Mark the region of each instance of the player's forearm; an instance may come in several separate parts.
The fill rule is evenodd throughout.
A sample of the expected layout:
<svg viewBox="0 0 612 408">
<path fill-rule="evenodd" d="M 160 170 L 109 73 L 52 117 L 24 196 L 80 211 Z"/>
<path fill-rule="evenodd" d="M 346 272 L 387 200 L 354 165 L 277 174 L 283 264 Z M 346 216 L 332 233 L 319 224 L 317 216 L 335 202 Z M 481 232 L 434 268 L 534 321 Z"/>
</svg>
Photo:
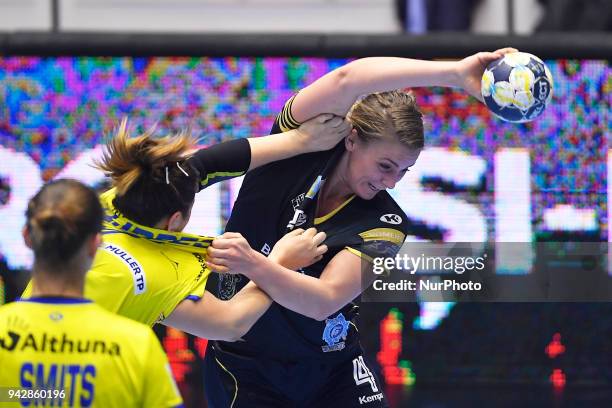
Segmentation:
<svg viewBox="0 0 612 408">
<path fill-rule="evenodd" d="M 212 340 L 235 341 L 242 337 L 265 312 L 271 303 L 270 298 L 255 286 L 251 285 L 239 292 L 232 300 L 224 301 L 217 298 L 207 291 L 199 301 L 183 300 L 163 322 L 164 324 L 197 336 Z"/>
<path fill-rule="evenodd" d="M 248 277 L 254 282 L 276 302 L 288 309 L 316 320 L 323 320 L 342 306 L 335 298 L 333 291 L 329 286 L 319 279 L 287 269 L 262 255 L 262 261 L 254 268 L 250 270 Z"/>
<path fill-rule="evenodd" d="M 267 311 L 272 302 L 269 296 L 260 290 L 252 281 L 242 289 L 231 299 L 225 302 L 227 304 L 227 308 L 233 327 L 232 331 L 235 338 L 240 338 L 246 334 L 260 317 Z"/>
<path fill-rule="evenodd" d="M 453 61 L 431 61 L 392 57 L 369 57 L 353 61 L 344 67 L 345 71 L 343 78 L 345 91 L 356 97 L 366 94 L 403 88 L 431 86 L 439 86 L 450 87 L 459 86 L 459 82 L 457 70 L 457 63 Z"/>
<path fill-rule="evenodd" d="M 285 159 L 300 154 L 308 152 L 308 147 L 301 136 L 299 130 L 295 129 L 284 133 L 276 134 L 260 137 L 248 138 L 251 149 L 251 160 L 249 170 L 252 170 L 258 167 L 274 161 Z"/>
</svg>

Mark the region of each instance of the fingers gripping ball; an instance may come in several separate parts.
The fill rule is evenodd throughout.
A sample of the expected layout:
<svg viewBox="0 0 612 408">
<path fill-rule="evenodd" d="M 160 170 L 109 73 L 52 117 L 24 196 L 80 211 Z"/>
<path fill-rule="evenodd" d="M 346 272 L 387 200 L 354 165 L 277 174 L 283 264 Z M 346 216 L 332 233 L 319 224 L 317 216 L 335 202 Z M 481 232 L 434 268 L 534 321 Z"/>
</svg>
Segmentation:
<svg viewBox="0 0 612 408">
<path fill-rule="evenodd" d="M 552 97 L 553 80 L 550 72 L 541 59 L 529 53 L 516 52 L 505 55 L 501 58 L 490 63 L 483 74 L 481 85 L 482 94 L 487 107 L 497 116 L 505 121 L 517 123 L 527 122 L 536 118 L 542 113 Z"/>
</svg>

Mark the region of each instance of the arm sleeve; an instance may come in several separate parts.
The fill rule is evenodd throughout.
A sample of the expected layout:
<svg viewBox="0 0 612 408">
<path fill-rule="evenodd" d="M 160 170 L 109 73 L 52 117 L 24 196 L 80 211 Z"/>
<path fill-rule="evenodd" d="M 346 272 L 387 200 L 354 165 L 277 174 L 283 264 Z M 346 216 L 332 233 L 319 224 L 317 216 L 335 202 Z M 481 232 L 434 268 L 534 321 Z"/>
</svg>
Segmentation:
<svg viewBox="0 0 612 408">
<path fill-rule="evenodd" d="M 195 301 L 199 300 L 203 297 L 205 290 L 207 281 L 209 276 L 210 276 L 210 272 L 208 272 L 202 279 L 201 278 L 192 290 L 191 290 L 189 294 L 185 299 L 193 300 Z"/>
<path fill-rule="evenodd" d="M 217 182 L 242 175 L 246 173 L 250 165 L 251 159 L 251 152 L 249 143 L 247 139 L 237 139 L 230 141 L 221 143 L 205 148 L 199 150 L 189 159 L 189 163 L 200 173 L 200 190 L 201 190 Z"/>
<path fill-rule="evenodd" d="M 145 365 L 143 374 L 144 378 L 143 399 L 142 407 L 177 407 L 182 406 L 182 399 L 173 377 L 167 357 L 152 330 L 149 330 L 149 350 Z"/>
</svg>

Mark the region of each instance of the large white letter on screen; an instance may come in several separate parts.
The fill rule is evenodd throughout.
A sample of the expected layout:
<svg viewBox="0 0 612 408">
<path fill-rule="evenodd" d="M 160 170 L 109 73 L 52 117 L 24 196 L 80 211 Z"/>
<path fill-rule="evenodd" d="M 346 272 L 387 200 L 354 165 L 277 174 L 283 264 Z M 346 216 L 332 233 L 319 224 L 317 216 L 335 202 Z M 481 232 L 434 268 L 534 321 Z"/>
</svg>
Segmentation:
<svg viewBox="0 0 612 408">
<path fill-rule="evenodd" d="M 530 272 L 534 257 L 532 244 L 533 234 L 531 220 L 530 158 L 528 149 L 522 148 L 504 148 L 495 153 L 494 165 L 495 173 L 495 235 L 496 251 L 495 260 L 497 273 L 516 274 L 524 274 Z"/>
<path fill-rule="evenodd" d="M 444 241 L 451 242 L 469 242 L 480 243 L 486 241 L 487 235 L 485 217 L 477 206 L 456 198 L 449 194 L 422 190 L 421 182 L 425 177 L 438 178 L 464 187 L 477 186 L 481 183 L 486 170 L 486 163 L 483 158 L 458 151 L 453 151 L 443 148 L 428 148 L 422 152 L 416 164 L 411 168 L 409 173 L 398 183 L 395 189 L 389 191 L 405 212 L 410 219 L 422 222 L 432 227 L 438 227 L 444 230 Z"/>
<path fill-rule="evenodd" d="M 8 202 L 0 208 L 0 252 L 6 256 L 9 267 L 14 268 L 30 267 L 32 260 L 32 252 L 24 245 L 21 232 L 25 222 L 25 212 L 29 199 L 38 191 L 42 184 L 40 168 L 28 154 L 5 148 L 0 145 L 0 177 L 8 178 L 10 193 Z"/>
</svg>

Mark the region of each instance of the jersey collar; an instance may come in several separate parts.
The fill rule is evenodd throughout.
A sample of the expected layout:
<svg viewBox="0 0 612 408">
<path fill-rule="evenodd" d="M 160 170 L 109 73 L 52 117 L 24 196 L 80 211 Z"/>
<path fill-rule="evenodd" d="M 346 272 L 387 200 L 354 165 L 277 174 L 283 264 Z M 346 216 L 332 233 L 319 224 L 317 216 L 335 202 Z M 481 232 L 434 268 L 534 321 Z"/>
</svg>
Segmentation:
<svg viewBox="0 0 612 408">
<path fill-rule="evenodd" d="M 82 298 L 71 297 L 53 296 L 36 296 L 38 297 L 24 298 L 20 298 L 16 301 L 29 302 L 48 304 L 81 304 L 92 303 L 92 301 L 88 299 Z"/>
</svg>

